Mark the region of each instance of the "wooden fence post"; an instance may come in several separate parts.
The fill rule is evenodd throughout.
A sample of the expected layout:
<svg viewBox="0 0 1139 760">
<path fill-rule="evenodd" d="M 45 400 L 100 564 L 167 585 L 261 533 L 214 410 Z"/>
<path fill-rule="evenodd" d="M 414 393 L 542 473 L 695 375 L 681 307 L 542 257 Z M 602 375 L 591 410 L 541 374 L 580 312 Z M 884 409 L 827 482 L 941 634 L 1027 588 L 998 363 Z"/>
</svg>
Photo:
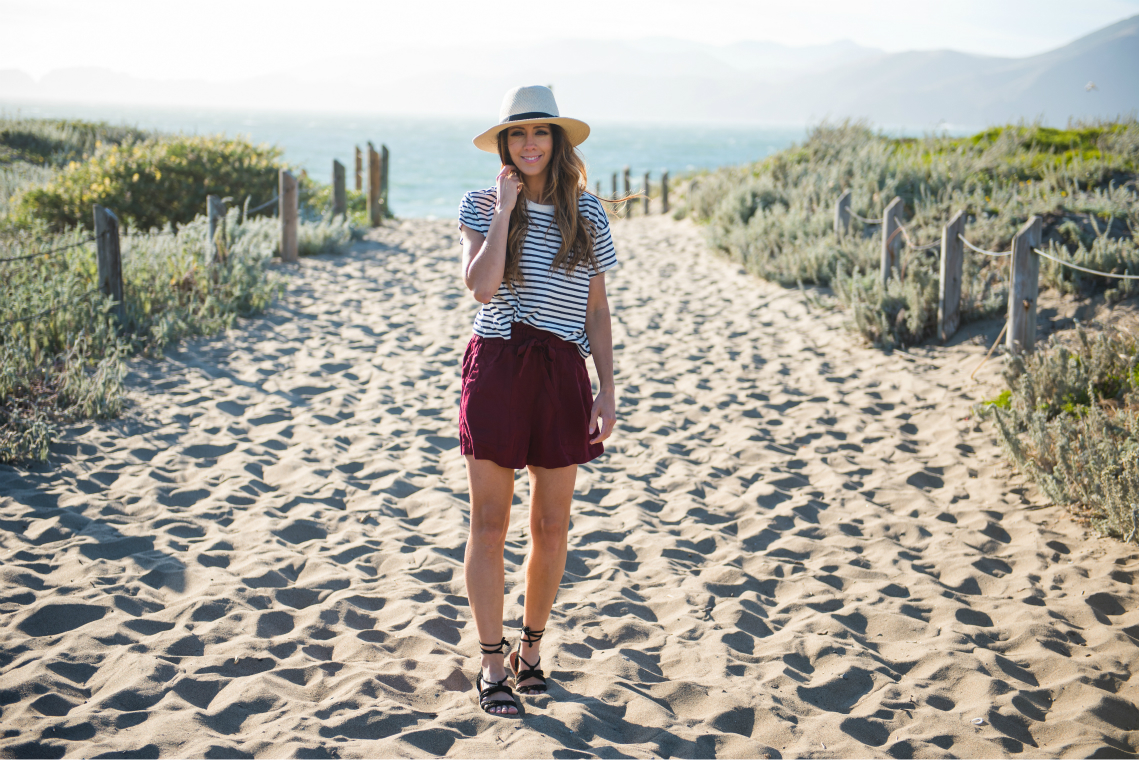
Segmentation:
<svg viewBox="0 0 1139 760">
<path fill-rule="evenodd" d="M 618 196 L 618 175 L 615 171 L 612 175 L 612 192 L 611 199 L 616 199 Z"/>
<path fill-rule="evenodd" d="M 382 144 L 381 147 L 381 164 L 380 197 L 379 195 L 381 219 L 388 218 L 391 216 L 389 206 L 389 174 L 390 154 L 387 146 Z"/>
<path fill-rule="evenodd" d="M 1032 216 L 1017 233 L 1012 244 L 1011 279 L 1008 312 L 1007 348 L 1014 354 L 1031 352 L 1034 348 L 1036 327 L 1039 265 L 1039 257 L 1032 249 L 1040 245 L 1042 232 L 1042 219 L 1038 216 Z"/>
<path fill-rule="evenodd" d="M 358 192 L 362 191 L 362 186 L 363 156 L 360 147 L 356 145 L 355 150 L 355 190 Z"/>
<path fill-rule="evenodd" d="M 226 206 L 216 195 L 207 195 L 207 220 L 208 224 L 206 246 L 206 262 L 207 266 L 215 265 L 220 252 L 216 237 L 218 225 L 223 226 L 226 214 Z"/>
<path fill-rule="evenodd" d="M 966 216 L 965 211 L 958 211 L 943 229 L 940 266 L 940 289 L 938 313 L 938 338 L 943 343 L 949 340 L 957 330 L 960 324 L 960 302 L 964 247 L 960 237 L 964 231 Z"/>
<path fill-rule="evenodd" d="M 630 167 L 626 166 L 623 171 L 623 184 L 624 194 L 627 198 L 631 193 L 631 172 Z M 625 204 L 627 216 L 631 216 L 633 211 L 633 205 L 631 201 L 626 201 Z"/>
<path fill-rule="evenodd" d="M 123 302 L 123 287 L 119 230 L 119 221 L 112 211 L 96 203 L 94 207 L 94 219 L 97 250 L 97 281 L 100 292 L 112 298 L 116 305 L 113 312 L 121 325 L 125 322 L 125 310 Z"/>
<path fill-rule="evenodd" d="M 597 180 L 595 183 L 595 194 L 597 197 L 601 197 L 601 181 Z"/>
<path fill-rule="evenodd" d="M 367 173 L 368 177 L 367 192 L 367 203 L 369 214 L 370 225 L 375 228 L 381 224 L 380 209 L 380 188 L 381 178 L 380 157 L 370 141 L 367 145 Z"/>
<path fill-rule="evenodd" d="M 298 186 L 298 180 L 289 172 L 283 169 L 279 173 L 279 201 L 278 205 L 280 220 L 280 255 L 284 262 L 298 262 L 298 232 L 299 214 L 298 203 L 299 199 Z"/>
<path fill-rule="evenodd" d="M 347 206 L 346 199 L 346 190 L 345 186 L 346 178 L 346 171 L 344 165 L 334 158 L 332 165 L 332 183 L 333 187 L 332 206 L 332 215 L 346 215 Z"/>
<path fill-rule="evenodd" d="M 843 237 L 849 230 L 851 218 L 850 209 L 852 195 L 850 190 L 846 188 L 836 201 L 834 221 L 834 230 L 837 237 Z"/>
<path fill-rule="evenodd" d="M 669 210 L 668 199 L 668 182 L 669 174 L 667 169 L 662 171 L 661 180 L 661 214 L 667 214 Z"/>
<path fill-rule="evenodd" d="M 904 243 L 900 231 L 902 214 L 904 209 L 904 203 L 900 197 L 895 197 L 887 206 L 884 212 L 882 227 L 881 282 L 885 287 L 898 263 L 898 253 Z"/>
<path fill-rule="evenodd" d="M 643 205 L 643 211 L 646 216 L 650 214 L 650 172 L 646 171 L 643 180 L 643 190 L 644 194 Z"/>
</svg>

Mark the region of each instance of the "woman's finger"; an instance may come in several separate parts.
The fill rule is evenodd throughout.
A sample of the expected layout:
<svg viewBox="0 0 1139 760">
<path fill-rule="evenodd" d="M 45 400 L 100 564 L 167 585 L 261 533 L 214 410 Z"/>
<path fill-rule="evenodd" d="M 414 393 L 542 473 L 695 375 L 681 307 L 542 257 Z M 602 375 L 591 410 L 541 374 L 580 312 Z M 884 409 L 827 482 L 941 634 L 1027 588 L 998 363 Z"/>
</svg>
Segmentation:
<svg viewBox="0 0 1139 760">
<path fill-rule="evenodd" d="M 590 432 L 593 433 L 596 427 L 597 434 L 589 440 L 593 444 L 602 442 L 608 438 L 615 424 L 615 418 L 612 419 L 598 413 L 595 424 L 591 425 Z"/>
</svg>

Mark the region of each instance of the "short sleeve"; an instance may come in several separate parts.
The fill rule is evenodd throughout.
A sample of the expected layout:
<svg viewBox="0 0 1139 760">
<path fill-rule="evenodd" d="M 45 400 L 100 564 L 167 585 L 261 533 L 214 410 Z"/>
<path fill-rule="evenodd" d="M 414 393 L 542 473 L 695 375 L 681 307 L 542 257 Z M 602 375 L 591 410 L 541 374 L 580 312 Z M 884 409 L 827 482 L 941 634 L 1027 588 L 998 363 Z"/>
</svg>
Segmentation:
<svg viewBox="0 0 1139 760">
<path fill-rule="evenodd" d="M 493 213 L 494 199 L 488 195 L 486 191 L 472 191 L 464 194 L 459 207 L 459 226 L 465 226 L 484 235 L 488 233 Z"/>
<path fill-rule="evenodd" d="M 583 194 L 582 212 L 593 223 L 594 231 L 594 251 L 598 264 L 590 273 L 591 277 L 609 270 L 616 266 L 617 262 L 616 252 L 613 244 L 608 217 L 602 204 L 597 198 L 588 194 Z"/>
</svg>

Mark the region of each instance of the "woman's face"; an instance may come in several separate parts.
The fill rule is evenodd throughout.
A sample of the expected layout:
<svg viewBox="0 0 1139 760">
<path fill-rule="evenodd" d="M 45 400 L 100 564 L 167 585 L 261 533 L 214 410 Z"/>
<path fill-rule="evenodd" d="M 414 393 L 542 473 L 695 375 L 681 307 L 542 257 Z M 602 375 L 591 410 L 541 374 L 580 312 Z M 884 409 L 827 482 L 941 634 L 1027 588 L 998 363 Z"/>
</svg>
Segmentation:
<svg viewBox="0 0 1139 760">
<path fill-rule="evenodd" d="M 553 152 L 553 136 L 550 124 L 528 124 L 511 127 L 508 131 L 507 142 L 509 155 L 514 164 L 523 175 L 534 177 L 544 177 Z"/>
</svg>

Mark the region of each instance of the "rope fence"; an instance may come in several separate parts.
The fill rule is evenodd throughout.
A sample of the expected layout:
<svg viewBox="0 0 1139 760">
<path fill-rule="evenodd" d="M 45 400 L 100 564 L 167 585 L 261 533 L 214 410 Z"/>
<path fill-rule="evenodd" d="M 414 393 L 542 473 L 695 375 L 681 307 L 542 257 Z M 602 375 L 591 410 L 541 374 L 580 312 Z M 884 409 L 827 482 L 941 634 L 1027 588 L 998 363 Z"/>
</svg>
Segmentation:
<svg viewBox="0 0 1139 760">
<path fill-rule="evenodd" d="M 1043 251 L 1038 248 L 1032 248 L 1033 252 L 1042 257 L 1067 267 L 1086 273 L 1107 278 L 1121 279 L 1126 280 L 1139 280 L 1139 275 L 1135 275 L 1111 273 L 1094 270 L 1069 262 L 1062 260 Z"/>
<path fill-rule="evenodd" d="M 941 245 L 941 241 L 934 241 L 930 243 L 922 245 L 915 244 L 909 234 L 905 227 L 900 226 L 899 229 L 900 229 L 908 247 L 916 251 L 925 251 L 937 247 Z"/>
<path fill-rule="evenodd" d="M 884 218 L 874 219 L 866 218 L 852 211 L 847 210 L 850 216 L 866 224 L 879 225 L 884 222 Z"/>
<path fill-rule="evenodd" d="M 244 212 L 247 217 L 250 214 L 255 213 L 271 206 L 279 201 L 279 195 L 275 194 L 270 200 L 260 205 L 250 209 L 248 209 Z"/>
<path fill-rule="evenodd" d="M 0 258 L 0 263 L 6 263 L 30 259 L 52 254 L 91 243 L 96 241 L 97 237 L 92 237 L 66 245 L 30 254 L 4 258 Z"/>
<path fill-rule="evenodd" d="M 1006 252 L 998 252 L 986 250 L 978 247 L 970 242 L 962 235 L 958 234 L 957 238 L 968 248 L 978 253 L 992 257 L 1002 257 L 1011 256 L 1013 252 L 1011 250 Z"/>
<path fill-rule="evenodd" d="M 81 240 L 32 253 L 0 257 L 0 264 L 20 262 L 54 254 L 95 242 L 97 246 L 96 255 L 98 289 L 70 302 L 57 305 L 49 309 L 0 322 L 0 327 L 41 318 L 100 292 L 111 297 L 120 322 L 124 317 L 121 240 L 153 239 L 180 236 L 182 231 L 170 230 L 159 232 L 121 234 L 119 219 L 111 210 L 99 205 L 94 205 L 95 235 Z M 278 205 L 280 224 L 279 254 L 284 262 L 299 261 L 298 240 L 300 199 L 318 196 L 323 188 L 301 188 L 297 177 L 284 168 L 278 171 L 278 191 L 266 202 L 249 209 L 251 197 L 247 196 L 240 215 L 243 222 L 251 214 Z M 388 208 L 388 172 L 390 161 L 388 148 L 381 144 L 379 152 L 368 142 L 368 208 L 372 226 L 379 226 L 390 214 Z M 210 267 L 224 259 L 225 253 L 216 237 L 219 228 L 224 228 L 227 206 L 234 199 L 208 195 L 206 201 L 207 228 L 205 237 L 206 261 Z M 347 215 L 345 167 L 334 159 L 332 177 L 332 214 Z M 359 191 L 362 186 L 363 155 L 357 146 L 356 187 Z M 0 253 L 13 253 L 20 248 L 0 249 Z"/>
<path fill-rule="evenodd" d="M 174 230 L 167 230 L 165 231 L 157 232 L 135 233 L 120 235 L 120 239 L 150 239 L 166 237 L 177 237 L 180 233 Z"/>
<path fill-rule="evenodd" d="M 842 191 L 835 204 L 834 225 L 835 235 L 840 239 L 848 233 L 851 219 L 882 225 L 881 281 L 884 288 L 895 274 L 905 278 L 905 266 L 898 255 L 904 246 L 915 251 L 926 251 L 940 246 L 939 297 L 937 334 L 942 342 L 947 341 L 960 327 L 964 253 L 966 249 L 991 258 L 1010 258 L 1008 285 L 1008 320 L 1002 335 L 1007 334 L 1006 348 L 1014 354 L 1033 350 L 1036 334 L 1037 299 L 1039 291 L 1039 258 L 1047 259 L 1061 266 L 1093 276 L 1119 280 L 1139 280 L 1139 274 L 1105 272 L 1071 262 L 1041 249 L 1043 221 L 1039 216 L 1031 216 L 1017 232 L 1008 251 L 987 250 L 969 241 L 964 234 L 968 218 L 965 210 L 959 210 L 943 228 L 941 240 L 919 245 L 901 221 L 905 202 L 897 196 L 885 207 L 882 219 L 868 219 L 851 211 L 851 190 Z"/>
<path fill-rule="evenodd" d="M 634 186 L 632 168 L 626 165 L 621 172 L 611 172 L 611 193 L 603 193 L 601 180 L 597 180 L 591 194 L 606 205 L 606 214 L 611 217 L 628 218 L 637 213 L 638 205 L 642 209 L 639 213 L 645 216 L 650 215 L 653 202 L 652 193 L 654 186 L 659 189 L 658 204 L 660 214 L 667 214 L 670 208 L 669 201 L 669 170 L 661 169 L 659 182 L 652 180 L 652 170 L 646 170 L 641 177 L 639 189 Z"/>
<path fill-rule="evenodd" d="M 32 259 L 57 253 L 99 241 L 99 236 L 92 236 L 83 240 L 30 254 L 10 257 L 0 258 L 0 263 L 8 263 Z M 137 233 L 120 235 L 120 239 L 137 239 L 141 238 L 150 239 L 179 235 L 177 231 L 169 230 L 164 232 L 146 233 Z"/>
</svg>

